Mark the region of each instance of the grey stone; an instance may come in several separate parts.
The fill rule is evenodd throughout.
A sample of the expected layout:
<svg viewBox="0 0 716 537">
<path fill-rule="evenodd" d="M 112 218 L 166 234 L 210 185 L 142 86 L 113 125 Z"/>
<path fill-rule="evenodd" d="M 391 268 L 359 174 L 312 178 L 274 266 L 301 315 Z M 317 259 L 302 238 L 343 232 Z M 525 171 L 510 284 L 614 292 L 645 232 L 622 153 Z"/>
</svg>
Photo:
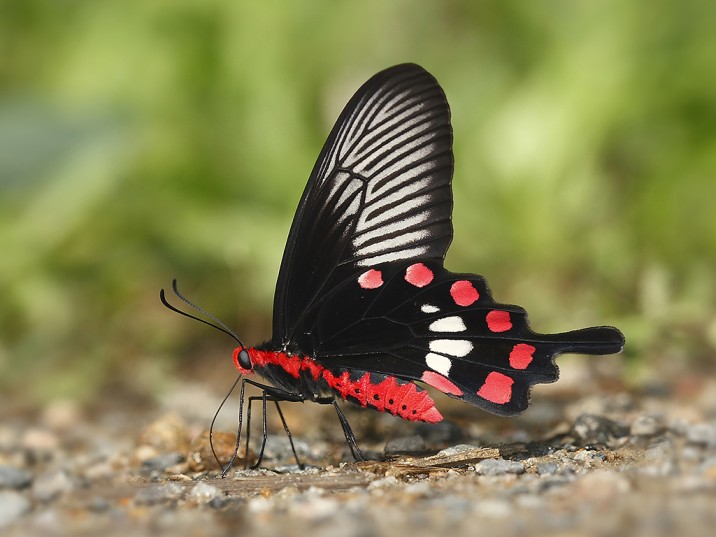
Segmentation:
<svg viewBox="0 0 716 537">
<path fill-rule="evenodd" d="M 443 449 L 436 455 L 446 457 L 450 457 L 461 454 L 466 453 L 480 449 L 480 446 L 467 444 L 460 444 Z"/>
<path fill-rule="evenodd" d="M 560 470 L 557 464 L 553 462 L 540 463 L 542 464 L 537 465 L 537 473 L 542 476 L 543 475 L 551 475 L 555 474 Z"/>
<path fill-rule="evenodd" d="M 98 513 L 102 513 L 110 510 L 112 506 L 108 500 L 104 498 L 93 498 L 88 505 L 89 510 Z"/>
<path fill-rule="evenodd" d="M 218 488 L 203 481 L 200 481 L 192 488 L 189 494 L 190 498 L 198 503 L 207 503 L 217 497 L 222 496 L 222 491 Z"/>
<path fill-rule="evenodd" d="M 218 496 L 207 502 L 208 506 L 214 509 L 220 509 L 229 503 L 229 499 L 224 496 Z"/>
<path fill-rule="evenodd" d="M 475 468 L 478 473 L 482 475 L 491 475 L 516 474 L 521 474 L 525 471 L 524 466 L 521 462 L 505 460 L 506 459 L 487 459 L 476 464 Z"/>
<path fill-rule="evenodd" d="M 13 491 L 0 491 L 0 528 L 6 527 L 14 522 L 30 511 L 31 505 L 30 501 L 20 493 Z"/>
<path fill-rule="evenodd" d="M 148 459 L 142 464 L 142 472 L 162 472 L 168 468 L 184 461 L 184 456 L 179 453 L 167 453 Z"/>
<path fill-rule="evenodd" d="M 441 444 L 455 443 L 465 439 L 466 437 L 465 431 L 457 425 L 448 421 L 428 424 L 426 423 L 421 423 L 415 428 L 416 433 L 424 439 L 426 443 L 430 445 Z"/>
<path fill-rule="evenodd" d="M 21 489 L 30 485 L 33 478 L 32 473 L 24 469 L 14 467 L 5 465 L 0 465 L 0 489 Z"/>
<path fill-rule="evenodd" d="M 633 436 L 654 436 L 663 433 L 665 430 L 665 425 L 660 417 L 656 416 L 646 415 L 637 418 L 632 424 L 630 430 L 630 434 Z"/>
<path fill-rule="evenodd" d="M 687 427 L 686 434 L 687 440 L 691 443 L 704 446 L 710 448 L 716 447 L 716 425 L 708 423 L 698 423 Z"/>
<path fill-rule="evenodd" d="M 61 470 L 56 472 L 40 475 L 34 481 L 32 487 L 32 494 L 35 499 L 41 502 L 48 502 L 55 499 L 61 495 L 74 489 L 74 484 L 71 478 L 66 472 Z"/>
<path fill-rule="evenodd" d="M 700 464 L 696 470 L 700 473 L 707 473 L 716 476 L 716 457 L 709 457 Z"/>
<path fill-rule="evenodd" d="M 418 435 L 413 435 L 391 439 L 387 441 L 383 452 L 387 455 L 422 452 L 426 451 L 426 445 L 424 439 Z"/>
<path fill-rule="evenodd" d="M 581 414 L 575 421 L 572 431 L 576 439 L 585 444 L 608 444 L 616 438 L 622 438 L 627 436 L 629 432 L 629 428 L 619 423 L 602 416 L 590 414 Z"/>
<path fill-rule="evenodd" d="M 179 499 L 183 496 L 184 489 L 176 483 L 171 482 L 158 485 L 149 486 L 141 489 L 134 495 L 134 502 L 138 504 L 151 505 Z"/>
<path fill-rule="evenodd" d="M 268 435 L 264 455 L 265 460 L 285 461 L 296 462 L 291 447 L 291 443 L 286 435 Z M 312 445 L 297 438 L 293 438 L 293 442 L 296 453 L 301 461 L 307 458 L 313 458 L 321 455 L 314 450 Z"/>
</svg>

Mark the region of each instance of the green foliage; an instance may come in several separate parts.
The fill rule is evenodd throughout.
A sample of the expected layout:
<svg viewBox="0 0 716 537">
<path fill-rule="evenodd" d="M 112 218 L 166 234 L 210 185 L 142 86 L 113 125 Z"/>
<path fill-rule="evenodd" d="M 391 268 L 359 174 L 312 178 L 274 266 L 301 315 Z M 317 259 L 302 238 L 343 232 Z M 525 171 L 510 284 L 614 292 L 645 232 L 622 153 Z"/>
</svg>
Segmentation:
<svg viewBox="0 0 716 537">
<path fill-rule="evenodd" d="M 695 1 L 515 2 L 484 1 L 240 2 L 231 0 L 81 1 L 0 1 L 0 384 L 36 396 L 89 395 L 114 382 L 132 381 L 149 390 L 176 359 L 203 356 L 207 369 L 228 360 L 231 342 L 166 312 L 157 301 L 157 290 L 177 277 L 191 297 L 234 326 L 252 343 L 268 336 L 274 282 L 291 217 L 322 142 L 345 101 L 366 78 L 389 65 L 409 61 L 422 64 L 440 80 L 451 102 L 455 132 L 455 238 L 448 267 L 487 275 L 498 299 L 526 305 L 537 329 L 567 329 L 602 320 L 625 327 L 631 356 L 652 351 L 664 355 L 711 356 L 716 345 L 715 291 L 716 225 L 710 210 L 716 196 L 716 32 L 716 4 Z"/>
</svg>

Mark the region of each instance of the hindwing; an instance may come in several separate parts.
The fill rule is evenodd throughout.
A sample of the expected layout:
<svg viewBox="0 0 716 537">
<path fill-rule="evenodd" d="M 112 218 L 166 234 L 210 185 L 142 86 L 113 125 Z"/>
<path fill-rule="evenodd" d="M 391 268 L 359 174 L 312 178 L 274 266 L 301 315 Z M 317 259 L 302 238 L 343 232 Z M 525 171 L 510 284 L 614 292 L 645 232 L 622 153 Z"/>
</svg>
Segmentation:
<svg viewBox="0 0 716 537">
<path fill-rule="evenodd" d="M 495 303 L 484 279 L 476 275 L 450 273 L 437 261 L 416 262 L 379 264 L 344 281 L 322 303 L 314 329 L 310 334 L 311 352 L 317 362 L 333 367 L 370 371 L 428 384 L 451 396 L 499 414 L 510 415 L 523 411 L 528 405 L 530 388 L 533 384 L 554 382 L 559 375 L 553 357 L 566 352 L 601 354 L 618 352 L 623 347 L 623 335 L 613 327 L 597 327 L 556 334 L 537 334 L 530 329 L 525 310 L 518 306 Z"/>
</svg>

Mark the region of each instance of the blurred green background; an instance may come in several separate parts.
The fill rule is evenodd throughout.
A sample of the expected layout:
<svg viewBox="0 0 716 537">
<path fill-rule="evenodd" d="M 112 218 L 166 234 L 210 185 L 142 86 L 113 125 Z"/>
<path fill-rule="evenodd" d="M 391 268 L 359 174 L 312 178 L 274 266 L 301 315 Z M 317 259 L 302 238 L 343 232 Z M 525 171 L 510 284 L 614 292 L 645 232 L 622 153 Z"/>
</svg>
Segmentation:
<svg viewBox="0 0 716 537">
<path fill-rule="evenodd" d="M 375 0 L 362 1 L 114 0 L 0 0 L 0 386 L 4 392 L 30 401 L 64 397 L 88 398 L 113 389 L 153 394 L 178 374 L 231 373 L 231 339 L 169 312 L 160 305 L 157 292 L 176 276 L 187 295 L 237 329 L 247 343 L 269 337 L 273 289 L 288 228 L 311 167 L 336 116 L 357 87 L 373 73 L 398 62 L 419 62 L 442 83 L 451 104 L 455 137 L 455 239 L 446 263 L 450 269 L 485 274 L 497 299 L 527 306 L 536 330 L 567 330 L 591 323 L 618 324 L 628 337 L 625 359 L 638 372 L 664 362 L 676 367 L 712 365 L 716 339 L 716 216 L 716 3 L 692 1 L 510 2 Z"/>
</svg>

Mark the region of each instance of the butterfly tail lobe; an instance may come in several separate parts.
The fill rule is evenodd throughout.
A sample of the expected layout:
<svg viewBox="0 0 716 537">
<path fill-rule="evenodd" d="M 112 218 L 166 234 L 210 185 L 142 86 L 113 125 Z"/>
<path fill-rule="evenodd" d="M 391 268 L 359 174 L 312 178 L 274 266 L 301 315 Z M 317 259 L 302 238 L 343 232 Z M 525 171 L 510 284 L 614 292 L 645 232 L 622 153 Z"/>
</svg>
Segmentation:
<svg viewBox="0 0 716 537">
<path fill-rule="evenodd" d="M 616 328 L 611 326 L 602 326 L 598 327 L 592 327 L 556 334 L 546 334 L 542 336 L 545 342 L 553 344 L 556 346 L 555 354 L 570 353 L 597 355 L 614 354 L 622 351 L 625 344 L 625 338 L 622 332 Z"/>
</svg>

